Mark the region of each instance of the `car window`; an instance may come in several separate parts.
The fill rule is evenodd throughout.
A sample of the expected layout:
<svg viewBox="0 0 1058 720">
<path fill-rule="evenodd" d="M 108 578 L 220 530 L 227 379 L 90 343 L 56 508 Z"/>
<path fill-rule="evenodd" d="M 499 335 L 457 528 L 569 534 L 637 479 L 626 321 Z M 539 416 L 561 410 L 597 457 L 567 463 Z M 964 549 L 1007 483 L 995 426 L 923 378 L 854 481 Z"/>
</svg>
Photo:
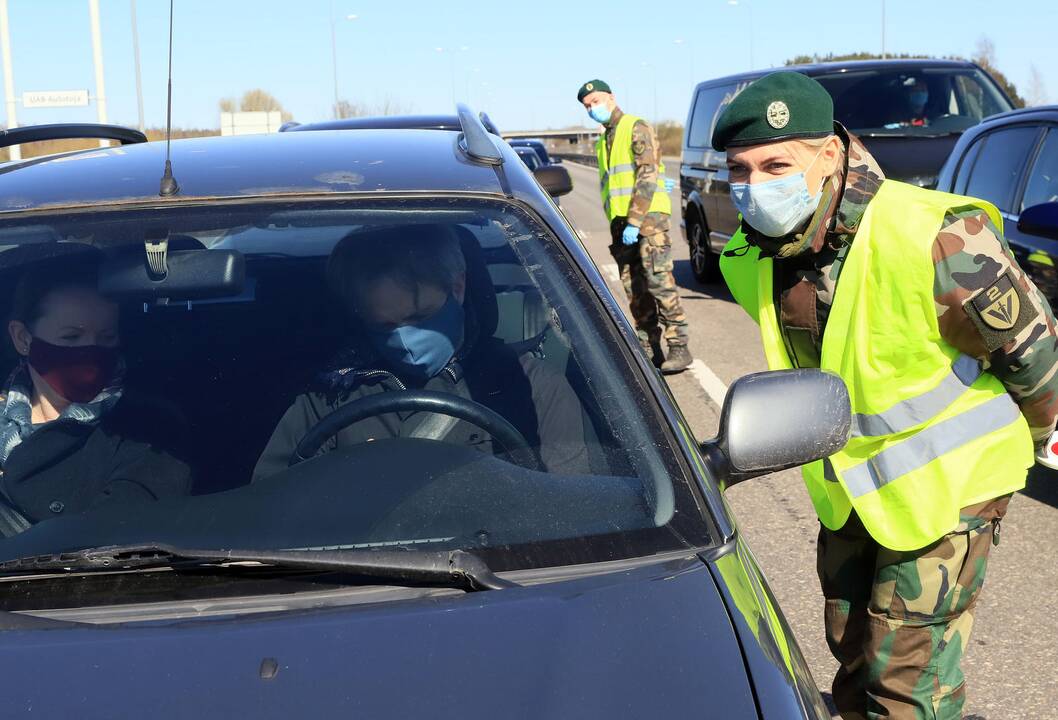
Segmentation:
<svg viewBox="0 0 1058 720">
<path fill-rule="evenodd" d="M 720 85 L 701 89 L 696 97 L 687 139 L 688 146 L 694 148 L 711 148 L 711 139 L 716 120 L 722 107 L 731 102 L 737 92 L 738 86 L 732 85 Z"/>
<path fill-rule="evenodd" d="M 1011 109 L 1010 105 L 983 73 L 976 69 L 917 68 L 909 70 L 896 69 L 860 70 L 812 75 L 827 89 L 834 101 L 836 120 L 857 134 L 931 135 L 961 132 L 977 123 L 984 117 Z"/>
<path fill-rule="evenodd" d="M 970 146 L 959 163 L 957 176 L 952 191 L 957 194 L 966 194 L 966 188 L 976 159 L 985 143 L 983 138 L 977 138 Z"/>
<path fill-rule="evenodd" d="M 1039 153 L 1030 171 L 1028 181 L 1021 205 L 1020 210 L 1039 204 L 1058 201 L 1058 130 L 1050 128 L 1045 137 Z"/>
<path fill-rule="evenodd" d="M 147 541 L 194 547 L 287 548 L 409 546 L 474 549 L 497 570 L 633 557 L 710 541 L 681 455 L 619 332 L 549 230 L 524 211 L 505 202 L 451 198 L 223 205 L 73 214 L 0 223 L 0 274 L 5 288 L 66 276 L 70 267 L 94 267 L 99 280 L 83 289 L 118 308 L 111 324 L 120 323 L 120 373 L 108 377 L 124 394 L 93 416 L 111 435 L 128 436 L 121 480 L 146 490 L 108 495 L 115 460 L 105 453 L 85 456 L 35 484 L 31 476 L 3 489 L 31 522 L 8 555 L 42 554 L 82 547 Z M 146 276 L 144 238 L 168 239 L 168 290 Z M 321 419 L 355 406 L 368 414 L 325 432 L 311 450 L 301 449 Z M 415 391 L 433 392 L 454 415 L 389 404 Z M 4 376 L 28 361 L 7 341 L 3 352 Z M 240 263 L 215 276 L 201 269 L 222 261 Z M 146 408 L 110 426 L 125 408 Z M 5 292 L 5 315 L 21 301 Z M 39 429 L 22 443 L 39 442 L 49 430 Z"/>
<path fill-rule="evenodd" d="M 1033 126 L 1021 126 L 994 131 L 988 134 L 974 164 L 964 194 L 989 201 L 1005 212 L 1013 212 L 1013 203 L 1029 154 L 1035 144 L 1039 129 Z"/>
</svg>

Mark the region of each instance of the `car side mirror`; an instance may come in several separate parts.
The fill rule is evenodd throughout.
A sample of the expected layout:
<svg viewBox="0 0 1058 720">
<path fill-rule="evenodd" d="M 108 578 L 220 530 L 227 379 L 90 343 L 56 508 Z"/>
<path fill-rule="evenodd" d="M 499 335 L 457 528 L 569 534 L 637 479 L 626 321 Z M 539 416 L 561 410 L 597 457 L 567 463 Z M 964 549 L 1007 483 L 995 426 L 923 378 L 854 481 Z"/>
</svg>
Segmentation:
<svg viewBox="0 0 1058 720">
<path fill-rule="evenodd" d="M 559 166 L 550 165 L 537 168 L 533 173 L 540 185 L 553 197 L 559 197 L 567 194 L 571 192 L 573 188 L 571 176 L 566 168 Z"/>
<path fill-rule="evenodd" d="M 834 373 L 811 369 L 755 373 L 741 378 L 729 388 L 721 413 L 718 437 L 702 444 L 701 451 L 724 489 L 748 479 L 818 460 L 841 450 L 850 438 L 851 412 L 849 393 L 843 380 Z"/>
<path fill-rule="evenodd" d="M 1058 240 L 1058 202 L 1048 202 L 1039 204 L 1026 208 L 1021 212 L 1017 225 L 1018 230 L 1025 234 L 1037 236 Z"/>
</svg>

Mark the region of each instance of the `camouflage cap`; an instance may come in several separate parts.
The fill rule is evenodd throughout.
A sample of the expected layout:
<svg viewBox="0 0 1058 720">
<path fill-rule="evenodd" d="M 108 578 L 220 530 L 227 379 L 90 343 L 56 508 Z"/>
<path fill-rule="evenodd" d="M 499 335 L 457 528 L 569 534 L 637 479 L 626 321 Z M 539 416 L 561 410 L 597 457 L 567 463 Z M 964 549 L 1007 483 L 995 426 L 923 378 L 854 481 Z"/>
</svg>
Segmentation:
<svg viewBox="0 0 1058 720">
<path fill-rule="evenodd" d="M 712 138 L 712 147 L 722 152 L 731 146 L 745 146 L 795 138 L 822 137 L 834 133 L 833 100 L 821 84 L 805 75 L 790 71 L 779 71 L 765 76 L 753 82 L 735 97 L 719 117 Z"/>
<path fill-rule="evenodd" d="M 597 79 L 584 83 L 579 89 L 577 96 L 578 101 L 583 101 L 584 97 L 593 92 L 601 92 L 612 93 L 610 86 L 604 81 Z"/>
</svg>

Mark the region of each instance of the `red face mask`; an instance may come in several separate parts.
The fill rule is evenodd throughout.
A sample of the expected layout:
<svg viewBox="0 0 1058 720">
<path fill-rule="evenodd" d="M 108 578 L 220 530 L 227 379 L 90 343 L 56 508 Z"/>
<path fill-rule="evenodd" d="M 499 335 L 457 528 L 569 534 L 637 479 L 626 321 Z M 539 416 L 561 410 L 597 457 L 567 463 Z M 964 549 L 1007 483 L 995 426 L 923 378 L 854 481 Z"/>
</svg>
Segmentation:
<svg viewBox="0 0 1058 720">
<path fill-rule="evenodd" d="M 34 337 L 31 343 L 28 358 L 29 364 L 47 383 L 60 396 L 73 403 L 85 403 L 94 399 L 113 379 L 118 360 L 117 348 L 97 346 L 63 346 L 55 345 Z"/>
</svg>

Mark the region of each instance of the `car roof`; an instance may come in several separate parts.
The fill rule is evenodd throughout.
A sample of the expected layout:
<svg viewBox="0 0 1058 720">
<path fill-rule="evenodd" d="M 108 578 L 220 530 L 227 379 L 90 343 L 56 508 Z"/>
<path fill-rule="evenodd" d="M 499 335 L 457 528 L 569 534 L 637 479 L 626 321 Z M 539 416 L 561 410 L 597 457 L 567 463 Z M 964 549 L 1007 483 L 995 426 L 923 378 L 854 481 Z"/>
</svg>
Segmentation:
<svg viewBox="0 0 1058 720">
<path fill-rule="evenodd" d="M 970 69 L 979 67 L 972 62 L 961 60 L 924 59 L 889 59 L 834 61 L 792 65 L 735 74 L 702 82 L 697 87 L 703 87 L 758 78 L 773 72 L 784 71 L 797 71 L 811 76 L 839 72 L 874 70 L 909 70 L 931 68 Z"/>
<path fill-rule="evenodd" d="M 460 133 L 455 129 L 402 129 L 396 119 L 397 129 L 318 130 L 261 135 L 192 138 L 172 141 L 172 169 L 180 188 L 178 196 L 159 198 L 159 184 L 165 160 L 165 142 L 153 142 L 40 157 L 0 165 L 0 215 L 46 207 L 81 206 L 112 203 L 175 202 L 192 198 L 244 197 L 349 192 L 467 192 L 501 194 L 503 190 L 491 165 L 475 161 L 459 148 Z M 500 152 L 514 154 L 503 142 L 494 142 Z M 404 121 L 415 128 L 422 117 Z"/>
<path fill-rule="evenodd" d="M 1058 105 L 1045 105 L 1031 107 L 1019 108 L 990 116 L 982 120 L 982 125 L 1006 124 L 1013 122 L 1040 120 L 1058 120 Z"/>
</svg>

